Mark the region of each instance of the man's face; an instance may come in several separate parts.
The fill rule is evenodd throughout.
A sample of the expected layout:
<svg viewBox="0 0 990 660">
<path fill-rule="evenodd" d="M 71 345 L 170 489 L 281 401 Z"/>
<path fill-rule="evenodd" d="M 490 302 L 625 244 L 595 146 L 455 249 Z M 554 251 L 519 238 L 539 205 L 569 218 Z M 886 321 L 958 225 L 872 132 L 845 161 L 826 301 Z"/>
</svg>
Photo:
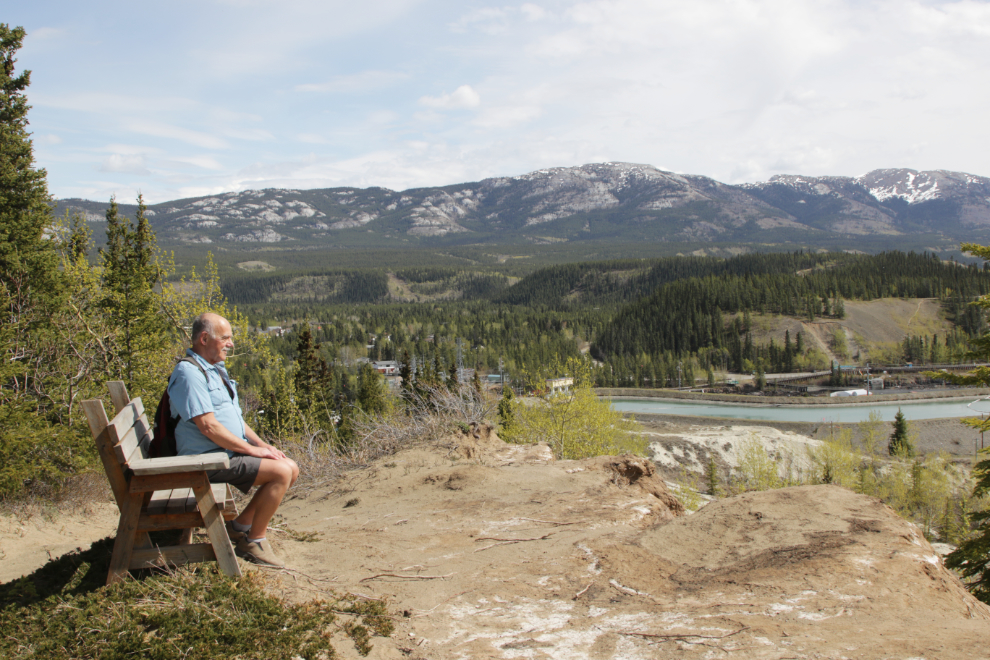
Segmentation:
<svg viewBox="0 0 990 660">
<path fill-rule="evenodd" d="M 204 349 L 202 353 L 203 358 L 212 364 L 225 361 L 229 352 L 233 349 L 232 331 L 229 323 L 224 321 L 215 326 L 216 337 L 212 337 L 209 333 L 203 333 L 201 341 L 205 341 Z"/>
</svg>

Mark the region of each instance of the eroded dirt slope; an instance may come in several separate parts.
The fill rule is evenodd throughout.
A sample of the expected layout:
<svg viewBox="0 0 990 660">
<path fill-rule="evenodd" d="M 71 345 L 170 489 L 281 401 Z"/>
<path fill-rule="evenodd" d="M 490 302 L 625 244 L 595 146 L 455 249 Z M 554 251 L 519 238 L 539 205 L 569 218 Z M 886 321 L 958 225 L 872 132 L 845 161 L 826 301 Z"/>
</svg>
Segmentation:
<svg viewBox="0 0 990 660">
<path fill-rule="evenodd" d="M 990 610 L 967 594 L 915 528 L 878 501 L 835 487 L 803 487 L 745 495 L 716 502 L 687 517 L 646 462 L 631 457 L 552 462 L 545 448 L 510 447 L 488 436 L 403 452 L 352 478 L 335 492 L 289 503 L 285 516 L 288 527 L 322 534 L 316 543 L 284 542 L 281 547 L 290 564 L 320 582 L 297 576 L 285 585 L 295 597 L 311 596 L 325 584 L 373 597 L 387 597 L 401 613 L 394 641 L 378 640 L 378 657 L 467 658 L 654 658 L 658 657 L 827 658 L 968 658 L 983 655 L 990 628 Z"/>
<path fill-rule="evenodd" d="M 721 499 L 687 516 L 648 462 L 634 457 L 610 457 L 576 461 L 553 461 L 547 448 L 506 445 L 485 429 L 401 452 L 322 490 L 309 491 L 284 504 L 273 541 L 292 569 L 281 574 L 285 597 L 303 601 L 334 590 L 387 599 L 396 615 L 396 632 L 391 639 L 375 639 L 371 658 L 827 658 L 984 658 L 990 634 L 990 610 L 969 595 L 915 528 L 878 501 L 833 486 L 801 487 Z M 31 551 L 29 537 L 4 547 L 20 556 Z M 339 643 L 343 657 L 358 657 L 351 645 Z M 86 546 L 75 526 L 76 545 Z"/>
</svg>

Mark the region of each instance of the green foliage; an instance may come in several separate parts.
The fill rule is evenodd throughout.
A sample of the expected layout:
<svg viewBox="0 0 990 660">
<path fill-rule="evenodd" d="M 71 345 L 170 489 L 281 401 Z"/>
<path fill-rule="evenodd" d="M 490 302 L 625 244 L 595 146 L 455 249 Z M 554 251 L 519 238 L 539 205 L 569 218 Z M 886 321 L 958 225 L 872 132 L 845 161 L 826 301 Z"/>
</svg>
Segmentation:
<svg viewBox="0 0 990 660">
<path fill-rule="evenodd" d="M 789 485 L 780 475 L 780 465 L 776 457 L 772 456 L 759 441 L 755 436 L 755 431 L 749 439 L 742 444 L 739 462 L 739 470 L 743 489 L 748 491 L 752 490 L 759 491 L 779 488 Z"/>
<path fill-rule="evenodd" d="M 388 399 L 386 385 L 381 376 L 371 365 L 366 363 L 360 368 L 358 376 L 358 392 L 357 397 L 361 410 L 367 415 L 381 415 L 386 413 L 388 409 Z"/>
<path fill-rule="evenodd" d="M 164 660 L 176 657 L 205 660 L 221 656 L 260 660 L 334 657 L 330 637 L 340 629 L 350 635 L 362 656 L 371 650 L 370 633 L 387 637 L 394 630 L 384 604 L 333 595 L 327 600 L 289 604 L 268 593 L 268 580 L 262 572 L 251 572 L 239 579 L 226 577 L 214 567 L 185 569 L 104 586 L 112 540 L 106 539 L 85 552 L 69 554 L 51 562 L 34 574 L 0 587 L 0 656 L 11 659 L 42 658 L 59 659 L 144 657 Z M 341 624 L 337 612 L 352 614 L 358 621 Z"/>
<path fill-rule="evenodd" d="M 576 459 L 602 455 L 629 453 L 645 455 L 647 441 L 634 434 L 635 424 L 613 410 L 607 401 L 600 400 L 591 389 L 590 365 L 585 361 L 571 357 L 562 366 L 557 359 L 545 368 L 529 374 L 527 380 L 533 385 L 540 386 L 540 390 L 532 400 L 517 401 L 513 407 L 514 424 L 505 435 L 506 440 L 523 443 L 545 442 L 549 445 L 557 458 Z M 545 386 L 547 373 L 555 376 L 568 375 L 574 380 L 569 392 L 551 392 Z"/>
<path fill-rule="evenodd" d="M 13 315 L 28 307 L 40 297 L 56 296 L 58 287 L 57 257 L 52 242 L 46 239 L 45 232 L 50 230 L 52 217 L 45 170 L 35 168 L 27 115 L 29 108 L 25 92 L 30 83 L 30 71 L 24 71 L 15 76 L 16 53 L 20 48 L 26 33 L 23 28 L 0 24 L 0 192 L 0 283 L 12 300 L 3 310 Z"/>
<path fill-rule="evenodd" d="M 847 487 L 854 487 L 857 482 L 857 467 L 860 461 L 859 457 L 853 450 L 851 439 L 852 435 L 848 429 L 843 429 L 838 432 L 833 432 L 818 446 L 809 446 L 807 451 L 811 464 L 811 470 L 810 479 L 812 483 L 841 485 Z"/>
<path fill-rule="evenodd" d="M 503 383 L 502 388 L 502 395 L 499 402 L 497 412 L 501 433 L 506 437 L 512 436 L 515 424 L 514 403 L 514 395 L 512 389 L 507 384 Z"/>
<path fill-rule="evenodd" d="M 909 435 L 909 429 L 908 422 L 899 408 L 895 415 L 894 428 L 889 438 L 888 449 L 890 455 L 900 458 L 911 458 L 914 454 L 914 450 Z"/>
<path fill-rule="evenodd" d="M 707 485 L 708 494 L 713 497 L 717 497 L 721 496 L 722 492 L 721 482 L 718 465 L 715 461 L 714 456 L 709 456 L 709 459 L 705 466 L 704 478 Z"/>
<path fill-rule="evenodd" d="M 990 273 L 943 263 L 936 255 L 892 252 L 875 255 L 802 254 L 747 255 L 697 268 L 692 275 L 665 283 L 647 296 L 622 308 L 597 336 L 592 350 L 602 361 L 620 355 L 661 355 L 667 353 L 681 356 L 713 349 L 726 352 L 732 370 L 739 371 L 745 358 L 755 363 L 762 356 L 771 370 L 780 371 L 787 367 L 787 347 L 746 345 L 750 329 L 737 319 L 727 323 L 725 315 L 752 312 L 802 317 L 810 321 L 836 309 L 826 309 L 821 300 L 852 299 L 871 300 L 888 296 L 938 298 L 947 306 L 990 291 Z M 841 351 L 845 342 L 839 342 L 836 347 Z"/>
</svg>

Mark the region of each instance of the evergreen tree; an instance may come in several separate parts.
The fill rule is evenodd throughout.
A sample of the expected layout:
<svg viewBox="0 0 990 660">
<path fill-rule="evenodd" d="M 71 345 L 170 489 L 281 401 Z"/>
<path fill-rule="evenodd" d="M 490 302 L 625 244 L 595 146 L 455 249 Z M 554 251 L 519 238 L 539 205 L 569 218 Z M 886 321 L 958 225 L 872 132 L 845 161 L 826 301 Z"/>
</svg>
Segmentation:
<svg viewBox="0 0 990 660">
<path fill-rule="evenodd" d="M 910 441 L 908 431 L 908 423 L 903 414 L 899 408 L 895 416 L 893 431 L 889 439 L 888 450 L 890 455 L 904 458 L 914 456 L 914 451 Z"/>
<path fill-rule="evenodd" d="M 446 383 L 447 389 L 452 392 L 457 392 L 459 387 L 456 363 L 452 360 L 448 368 Z"/>
<path fill-rule="evenodd" d="M 103 265 L 104 293 L 103 307 L 113 327 L 119 331 L 120 337 L 116 352 L 122 374 L 132 392 L 143 387 L 145 378 L 136 377 L 135 370 L 140 368 L 141 358 L 153 347 L 162 343 L 165 329 L 154 290 L 160 279 L 156 240 L 146 217 L 143 197 L 138 195 L 137 227 L 127 218 L 120 217 L 115 199 L 111 198 L 106 215 L 107 245 L 100 251 Z"/>
<path fill-rule="evenodd" d="M 514 396 L 511 388 L 504 383 L 502 384 L 502 394 L 498 406 L 498 417 L 503 439 L 508 439 L 511 435 L 514 428 L 515 420 L 513 405 Z"/>
<path fill-rule="evenodd" d="M 337 385 L 334 370 L 326 361 L 321 352 L 321 344 L 314 342 L 307 322 L 297 339 L 297 355 L 295 364 L 294 385 L 296 403 L 300 412 L 307 421 L 318 429 L 329 430 L 332 426 L 336 411 L 335 406 Z"/>
<path fill-rule="evenodd" d="M 26 89 L 30 83 L 30 70 L 15 76 L 15 53 L 21 47 L 25 33 L 23 28 L 0 24 L 0 282 L 10 299 L 9 311 L 15 314 L 27 309 L 38 295 L 51 296 L 58 292 L 58 259 L 54 244 L 46 235 L 52 228 L 52 217 L 45 170 L 35 168 L 32 142 L 28 130 Z"/>
<path fill-rule="evenodd" d="M 708 494 L 714 497 L 720 497 L 721 491 L 719 473 L 718 467 L 715 461 L 714 456 L 710 455 L 705 467 L 705 478 L 708 489 Z"/>
<path fill-rule="evenodd" d="M 407 349 L 403 356 L 403 361 L 400 367 L 400 377 L 402 381 L 401 385 L 404 395 L 407 399 L 411 398 L 414 392 L 414 386 L 410 355 Z"/>
<path fill-rule="evenodd" d="M 362 411 L 370 415 L 376 415 L 384 413 L 387 408 L 386 387 L 380 375 L 370 364 L 366 363 L 362 366 L 358 376 L 358 401 Z"/>
</svg>

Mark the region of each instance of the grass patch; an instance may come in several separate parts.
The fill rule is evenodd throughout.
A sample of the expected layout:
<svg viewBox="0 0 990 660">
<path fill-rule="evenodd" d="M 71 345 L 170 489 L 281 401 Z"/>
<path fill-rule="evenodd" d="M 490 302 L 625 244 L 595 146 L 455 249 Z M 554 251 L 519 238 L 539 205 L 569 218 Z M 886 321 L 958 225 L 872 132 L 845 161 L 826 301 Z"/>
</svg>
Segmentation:
<svg viewBox="0 0 990 660">
<path fill-rule="evenodd" d="M 296 658 L 317 659 L 337 656 L 329 640 L 338 630 L 347 633 L 362 656 L 370 652 L 372 635 L 389 636 L 393 628 L 385 603 L 337 596 L 292 606 L 268 592 L 276 578 L 265 572 L 253 571 L 238 580 L 222 575 L 213 563 L 166 572 L 146 572 L 111 586 L 104 586 L 114 539 L 106 538 L 85 551 L 76 551 L 55 559 L 32 574 L 0 586 L 0 657 L 16 660 L 23 658 L 69 659 L 76 658 L 131 658 L 207 660 L 219 657 L 274 660 Z"/>
</svg>

